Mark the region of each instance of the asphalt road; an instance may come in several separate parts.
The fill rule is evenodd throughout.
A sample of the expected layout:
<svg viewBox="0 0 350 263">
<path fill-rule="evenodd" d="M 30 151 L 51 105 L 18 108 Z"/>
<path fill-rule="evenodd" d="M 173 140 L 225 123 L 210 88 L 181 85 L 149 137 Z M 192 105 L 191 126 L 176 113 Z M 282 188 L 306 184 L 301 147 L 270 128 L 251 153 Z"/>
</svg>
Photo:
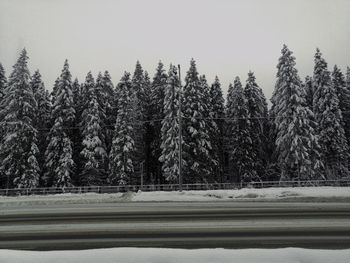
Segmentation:
<svg viewBox="0 0 350 263">
<path fill-rule="evenodd" d="M 61 250 L 73 249 L 75 250 L 97 248 L 120 247 L 157 247 L 180 248 L 270 248 L 293 247 L 333 249 L 350 248 L 350 203 L 311 203 L 231 202 L 166 202 L 158 203 L 136 202 L 109 204 L 21 207 L 0 208 L 0 249 Z"/>
</svg>

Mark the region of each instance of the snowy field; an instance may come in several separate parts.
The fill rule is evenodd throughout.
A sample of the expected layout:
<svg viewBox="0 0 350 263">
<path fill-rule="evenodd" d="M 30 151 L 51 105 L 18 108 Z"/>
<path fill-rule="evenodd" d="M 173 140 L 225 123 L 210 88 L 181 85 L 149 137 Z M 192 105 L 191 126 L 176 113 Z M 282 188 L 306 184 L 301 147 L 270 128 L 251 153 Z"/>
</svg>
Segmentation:
<svg viewBox="0 0 350 263">
<path fill-rule="evenodd" d="M 160 191 L 154 192 L 141 192 L 133 193 L 133 192 L 113 194 L 98 194 L 94 193 L 78 194 L 62 194 L 43 196 L 34 196 L 0 197 L 0 207 L 40 205 L 61 204 L 82 204 L 105 203 L 143 201 L 156 201 L 160 202 L 171 201 L 186 201 L 190 202 L 201 201 L 287 201 L 330 201 L 334 200 L 339 201 L 350 201 L 350 187 L 297 187 L 295 188 L 274 188 L 256 189 L 222 190 L 192 191 L 186 191 L 180 192 L 176 191 L 170 192 L 164 192 Z"/>
<path fill-rule="evenodd" d="M 153 263 L 157 262 L 162 263 L 191 263 L 195 262 L 206 263 L 229 263 L 233 262 L 238 263 L 269 263 L 273 262 L 294 263 L 306 262 L 309 263 L 328 263 L 332 262 L 341 263 L 348 263 L 350 258 L 350 249 L 344 250 L 317 250 L 294 248 L 272 249 L 243 249 L 239 250 L 217 249 L 200 249 L 194 250 L 172 249 L 146 248 L 114 248 L 110 249 L 104 249 L 73 251 L 59 251 L 37 252 L 28 251 L 0 250 L 0 263 L 48 263 L 56 263 L 60 262 L 69 263 L 94 263 L 98 262 L 109 263 L 121 263 L 125 262 L 132 263 L 136 262 L 149 263 Z"/>
</svg>

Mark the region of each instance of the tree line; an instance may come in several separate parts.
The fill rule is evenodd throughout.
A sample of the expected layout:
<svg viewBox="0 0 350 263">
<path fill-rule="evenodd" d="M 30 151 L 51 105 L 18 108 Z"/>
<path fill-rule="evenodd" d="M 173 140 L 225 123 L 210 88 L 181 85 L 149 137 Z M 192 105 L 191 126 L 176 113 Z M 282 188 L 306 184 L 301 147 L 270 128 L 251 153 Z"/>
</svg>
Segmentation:
<svg viewBox="0 0 350 263">
<path fill-rule="evenodd" d="M 269 110 L 265 96 L 253 73 L 249 72 L 244 84 L 237 76 L 229 86 L 225 104 L 218 76 L 210 86 L 205 76 L 198 73 L 195 62 L 192 58 L 182 88 L 177 66 L 170 65 L 168 72 L 160 61 L 152 80 L 138 61 L 133 75 L 126 71 L 115 87 L 108 71 L 100 73 L 95 77 L 89 72 L 82 83 L 72 78 L 67 59 L 50 93 L 45 87 L 39 70 L 30 75 L 27 52 L 23 49 L 7 80 L 3 67 L 0 63 L 0 188 L 33 188 L 41 186 L 65 187 L 75 185 L 112 185 L 141 184 L 177 183 L 179 178 L 179 154 L 180 142 L 182 147 L 183 183 L 242 182 L 277 180 L 318 180 L 348 178 L 350 131 L 350 70 L 348 66 L 346 77 L 336 65 L 331 73 L 318 48 L 314 57 L 314 73 L 303 81 L 298 75 L 295 59 L 288 47 L 284 44 L 277 66 L 276 82 Z M 181 128 L 182 137 L 178 136 Z"/>
</svg>

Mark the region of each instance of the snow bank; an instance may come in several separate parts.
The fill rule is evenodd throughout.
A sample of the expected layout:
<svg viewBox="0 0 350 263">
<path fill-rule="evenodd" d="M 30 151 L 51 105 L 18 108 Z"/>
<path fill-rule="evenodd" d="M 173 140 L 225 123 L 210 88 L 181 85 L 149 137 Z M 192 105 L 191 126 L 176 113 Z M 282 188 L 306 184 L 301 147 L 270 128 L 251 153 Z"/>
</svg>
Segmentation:
<svg viewBox="0 0 350 263">
<path fill-rule="evenodd" d="M 38 252 L 28 251 L 0 250 L 0 263 L 20 263 L 24 262 L 29 263 L 56 263 L 60 262 L 71 263 L 94 263 L 98 262 L 111 263 L 121 263 L 125 262 L 132 263 L 136 262 L 149 263 L 159 262 L 166 263 L 194 263 L 192 262 L 209 263 L 229 263 L 233 262 L 238 263 L 269 263 L 273 262 L 294 263 L 306 262 L 311 263 L 327 263 L 331 262 L 344 263 L 349 262 L 350 254 L 350 250 L 317 250 L 294 248 L 272 249 L 243 249 L 239 250 L 227 249 L 199 249 L 195 250 L 173 249 L 147 248 L 114 248 L 110 249 L 102 249 L 75 251 L 58 251 Z"/>
<path fill-rule="evenodd" d="M 281 201 L 289 200 L 298 201 L 311 200 L 315 201 L 320 200 L 345 200 L 350 201 L 350 187 L 297 187 L 295 188 L 272 188 L 256 189 L 222 190 L 192 191 L 186 191 L 180 192 L 176 191 L 170 192 L 159 191 L 153 192 L 140 192 L 135 193 L 101 194 L 92 193 L 78 194 L 62 194 L 42 196 L 34 196 L 0 197 L 0 207 L 23 206 L 33 205 L 76 204 L 108 203 L 121 202 L 144 201 L 187 201 L 191 202 L 198 201 L 270 201 Z"/>
<path fill-rule="evenodd" d="M 202 201 L 225 200 L 266 200 L 276 199 L 277 200 L 300 198 L 300 199 L 311 198 L 350 198 L 350 188 L 344 187 L 298 187 L 294 188 L 273 188 L 251 189 L 247 188 L 234 190 L 217 190 L 195 191 L 171 192 L 138 192 L 132 197 L 132 201 Z"/>
</svg>

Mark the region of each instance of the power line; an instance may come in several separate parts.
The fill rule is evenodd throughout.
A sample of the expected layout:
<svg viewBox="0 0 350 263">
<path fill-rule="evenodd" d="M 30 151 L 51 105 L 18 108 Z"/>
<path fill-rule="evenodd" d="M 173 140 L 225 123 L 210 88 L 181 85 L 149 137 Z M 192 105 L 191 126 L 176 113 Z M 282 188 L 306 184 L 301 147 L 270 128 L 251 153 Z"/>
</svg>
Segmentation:
<svg viewBox="0 0 350 263">
<path fill-rule="evenodd" d="M 271 117 L 259 117 L 253 118 L 255 117 L 245 118 L 208 118 L 190 117 L 186 117 L 182 116 L 183 119 L 187 119 L 206 120 L 233 120 L 231 121 L 238 120 L 258 119 L 274 119 Z M 166 118 L 161 118 L 163 119 L 155 119 L 140 121 L 128 122 L 128 124 L 147 123 L 149 123 L 162 121 Z M 65 126 L 61 126 L 56 130 L 60 129 L 65 130 L 79 130 L 83 127 L 79 126 L 69 126 L 71 127 Z M 35 129 L 38 131 L 49 131 L 55 128 L 53 127 L 51 128 L 45 128 Z M 114 125 L 102 125 L 101 128 L 110 128 L 116 126 Z M 172 119 L 176 119 L 179 117 L 175 117 Z"/>
<path fill-rule="evenodd" d="M 192 120 L 190 119 L 201 120 L 220 120 L 227 121 L 248 120 L 269 120 L 280 119 L 293 118 L 296 116 L 288 116 L 274 117 L 270 116 L 264 117 L 243 117 L 245 118 L 237 117 L 233 118 L 225 117 L 209 117 L 211 118 L 205 117 L 186 117 L 182 115 L 182 119 L 187 119 Z M 143 124 L 147 123 L 160 122 L 164 120 L 166 118 L 162 118 L 160 119 L 141 120 L 137 120 L 132 122 L 128 122 L 128 124 L 138 124 L 142 123 Z M 71 127 L 63 126 L 58 127 L 63 130 L 79 130 L 83 127 L 79 126 L 69 126 Z M 53 129 L 53 127 L 51 128 L 45 128 L 35 129 L 38 131 L 49 131 Z M 102 128 L 110 128 L 115 126 L 115 124 L 111 125 L 105 125 L 99 126 Z M 350 111 L 342 111 L 342 113 L 350 113 Z M 172 119 L 174 119 L 179 117 L 175 117 Z M 4 123 L 5 121 L 1 122 Z"/>
</svg>

